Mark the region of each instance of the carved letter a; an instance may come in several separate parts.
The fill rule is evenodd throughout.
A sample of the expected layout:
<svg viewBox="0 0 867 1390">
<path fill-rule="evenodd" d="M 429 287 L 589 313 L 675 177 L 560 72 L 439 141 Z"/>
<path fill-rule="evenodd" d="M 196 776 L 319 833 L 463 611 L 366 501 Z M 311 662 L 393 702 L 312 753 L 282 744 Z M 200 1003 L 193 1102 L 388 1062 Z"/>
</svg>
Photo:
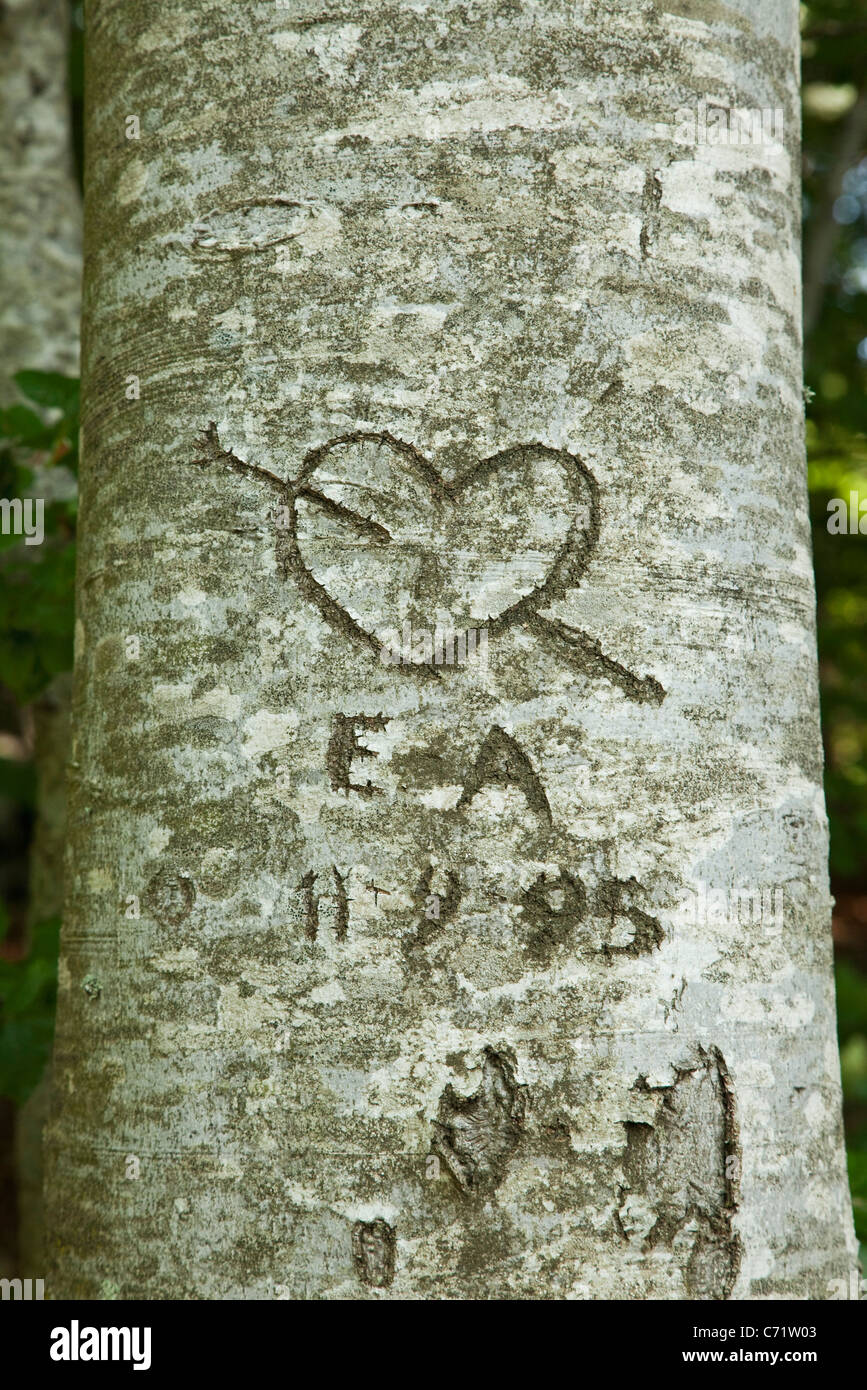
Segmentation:
<svg viewBox="0 0 867 1390">
<path fill-rule="evenodd" d="M 495 724 L 486 736 L 466 780 L 457 805 L 459 809 L 467 806 L 484 785 L 515 786 L 523 793 L 531 809 L 550 825 L 552 814 L 544 788 L 527 755 L 514 738 L 499 726 Z"/>
</svg>

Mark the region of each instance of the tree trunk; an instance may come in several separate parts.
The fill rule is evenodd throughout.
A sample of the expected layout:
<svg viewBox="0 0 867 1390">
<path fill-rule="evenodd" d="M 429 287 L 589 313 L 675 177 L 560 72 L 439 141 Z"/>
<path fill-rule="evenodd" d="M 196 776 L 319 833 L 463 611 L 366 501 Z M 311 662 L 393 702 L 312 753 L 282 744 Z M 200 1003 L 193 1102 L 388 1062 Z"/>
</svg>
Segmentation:
<svg viewBox="0 0 867 1390">
<path fill-rule="evenodd" d="M 64 929 L 50 1182 L 54 1296 L 177 1298 L 629 1298 L 824 1297 L 855 1265 L 840 1116 L 800 372 L 797 9 L 763 0 L 688 18 L 665 7 L 485 0 L 471 6 L 364 0 L 352 10 L 163 0 L 124 6 L 90 5 L 83 500 L 70 879 Z M 708 140 L 703 101 L 783 112 L 783 137 L 735 146 Z"/>
</svg>

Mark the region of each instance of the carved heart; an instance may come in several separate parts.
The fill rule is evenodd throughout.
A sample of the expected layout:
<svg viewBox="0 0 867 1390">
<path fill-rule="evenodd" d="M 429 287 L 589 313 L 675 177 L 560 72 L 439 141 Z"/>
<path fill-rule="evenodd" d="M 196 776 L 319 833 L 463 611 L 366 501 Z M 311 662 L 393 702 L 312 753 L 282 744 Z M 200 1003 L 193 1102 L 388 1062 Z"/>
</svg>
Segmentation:
<svg viewBox="0 0 867 1390">
<path fill-rule="evenodd" d="M 538 444 L 516 446 L 475 464 L 458 478 L 447 482 L 417 449 L 385 433 L 356 433 L 333 440 L 310 454 L 291 489 L 292 509 L 288 561 L 325 616 L 377 643 L 377 634 L 409 622 L 416 628 L 503 627 L 578 581 L 598 535 L 596 482 L 578 457 Z"/>
</svg>

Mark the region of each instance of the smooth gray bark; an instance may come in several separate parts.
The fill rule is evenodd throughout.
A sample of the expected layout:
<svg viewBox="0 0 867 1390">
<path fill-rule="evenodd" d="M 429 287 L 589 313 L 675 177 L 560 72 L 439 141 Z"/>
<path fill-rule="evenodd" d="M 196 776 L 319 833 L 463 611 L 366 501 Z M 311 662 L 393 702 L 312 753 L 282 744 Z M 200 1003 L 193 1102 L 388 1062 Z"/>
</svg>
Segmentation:
<svg viewBox="0 0 867 1390">
<path fill-rule="evenodd" d="M 396 1298 L 822 1297 L 855 1266 L 840 1117 L 800 368 L 797 7 L 771 0 L 725 5 L 401 2 L 231 7 L 209 0 L 90 5 L 83 487 L 71 869 L 64 933 L 50 1179 L 54 1296 Z M 784 112 L 783 138 L 742 146 L 696 143 L 683 124 L 706 101 Z M 400 643 L 408 622 L 420 659 L 436 626 L 487 633 L 487 658 L 441 666 L 383 663 L 379 642 Z"/>
</svg>

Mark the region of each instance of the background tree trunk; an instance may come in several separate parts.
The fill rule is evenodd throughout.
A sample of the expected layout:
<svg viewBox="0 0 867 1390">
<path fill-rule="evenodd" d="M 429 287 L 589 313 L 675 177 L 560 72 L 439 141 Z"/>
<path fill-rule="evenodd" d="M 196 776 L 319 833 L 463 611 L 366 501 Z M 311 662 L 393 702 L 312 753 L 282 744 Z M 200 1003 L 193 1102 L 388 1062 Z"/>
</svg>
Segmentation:
<svg viewBox="0 0 867 1390">
<path fill-rule="evenodd" d="M 840 1119 L 801 399 L 797 147 L 797 13 L 794 5 L 743 0 L 709 17 L 593 3 L 363 4 L 344 9 L 161 0 L 120 7 L 90 5 L 83 496 L 72 823 L 49 1182 L 54 1297 L 824 1297 L 855 1265 Z M 487 630 L 487 658 L 441 668 L 382 662 L 379 636 L 407 624 L 424 659 L 436 625 Z M 733 146 L 696 142 L 695 112 L 706 101 L 784 112 L 783 140 Z"/>
<path fill-rule="evenodd" d="M 26 368 L 77 373 L 81 266 L 81 200 L 74 176 L 67 83 L 67 47 L 68 17 L 66 0 L 4 0 L 0 17 L 0 86 L 3 118 L 0 124 L 0 251 L 3 259 L 4 287 L 0 310 L 0 404 L 19 398 L 11 379 L 14 372 Z"/>
<path fill-rule="evenodd" d="M 65 777 L 70 738 L 71 673 L 57 677 L 34 705 L 34 755 L 37 777 L 37 813 L 30 855 L 30 885 L 29 918 L 31 925 L 61 916 L 63 897 L 63 863 L 65 844 Z M 18 1180 L 18 1258 L 22 1277 L 44 1278 L 43 1130 L 50 1109 L 50 1066 L 35 1090 L 17 1112 L 15 1132 L 16 1165 Z"/>
</svg>

